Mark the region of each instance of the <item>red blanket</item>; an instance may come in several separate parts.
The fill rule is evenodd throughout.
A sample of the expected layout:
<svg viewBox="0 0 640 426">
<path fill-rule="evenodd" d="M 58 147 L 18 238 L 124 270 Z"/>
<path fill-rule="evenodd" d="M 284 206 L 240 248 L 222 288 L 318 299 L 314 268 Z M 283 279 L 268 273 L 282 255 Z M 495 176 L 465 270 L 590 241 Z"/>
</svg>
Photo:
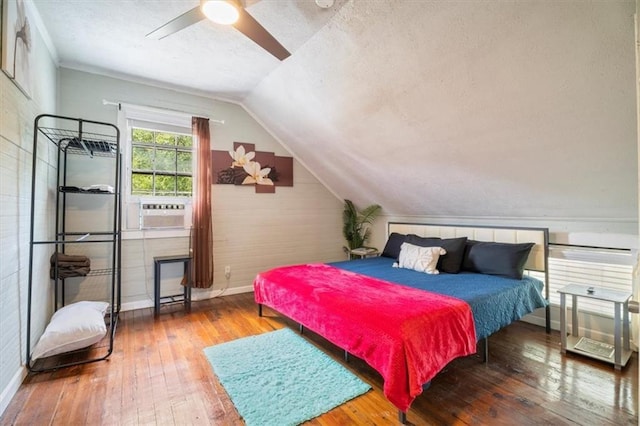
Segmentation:
<svg viewBox="0 0 640 426">
<path fill-rule="evenodd" d="M 339 347 L 364 360 L 381 374 L 384 380 L 384 395 L 400 410 L 407 411 L 413 401 L 422 391 L 422 385 L 428 382 L 449 362 L 458 357 L 475 353 L 476 336 L 471 309 L 467 303 L 458 299 L 394 284 L 322 264 L 309 264 L 277 268 L 258 274 L 254 282 L 255 300 L 278 311 L 319 334 Z"/>
</svg>

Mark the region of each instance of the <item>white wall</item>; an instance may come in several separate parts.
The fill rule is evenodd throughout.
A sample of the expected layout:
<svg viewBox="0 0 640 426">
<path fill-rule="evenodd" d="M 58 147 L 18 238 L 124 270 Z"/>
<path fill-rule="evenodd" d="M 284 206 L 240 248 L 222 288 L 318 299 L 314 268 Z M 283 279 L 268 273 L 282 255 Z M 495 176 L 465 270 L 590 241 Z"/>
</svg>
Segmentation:
<svg viewBox="0 0 640 426">
<path fill-rule="evenodd" d="M 28 280 L 31 177 L 33 138 L 33 121 L 36 115 L 42 113 L 56 113 L 56 83 L 57 73 L 55 64 L 36 25 L 31 21 L 31 33 L 33 44 L 31 68 L 34 74 L 32 100 L 27 99 L 7 77 L 4 73 L 0 72 L 0 287 L 0 415 L 4 410 L 25 376 L 26 305 Z M 42 330 L 51 312 L 51 305 L 48 300 L 50 281 L 42 276 L 48 272 L 46 266 L 34 272 L 34 330 Z M 38 155 L 37 166 L 43 173 L 42 183 L 44 188 L 51 185 L 50 151 L 44 146 Z M 52 204 L 46 190 L 38 194 L 38 205 L 37 218 L 42 219 Z M 51 232 L 46 221 L 37 220 L 39 231 L 45 233 Z"/>
<path fill-rule="evenodd" d="M 333 195 L 298 162 L 294 160 L 294 187 L 278 187 L 275 194 L 255 194 L 253 188 L 214 184 L 212 193 L 214 240 L 214 285 L 211 290 L 194 290 L 194 299 L 220 294 L 223 290 L 228 294 L 252 289 L 252 281 L 258 271 L 288 263 L 338 260 L 343 258 L 342 248 L 341 220 L 342 202 Z M 225 121 L 224 125 L 211 124 L 212 149 L 229 151 L 235 141 L 254 143 L 257 150 L 273 152 L 277 155 L 290 155 L 281 144 L 258 123 L 239 105 L 75 70 L 61 68 L 60 73 L 59 100 L 60 113 L 64 115 L 114 123 L 117 117 L 116 107 L 102 104 L 102 99 L 181 111 Z M 123 242 L 123 278 L 122 291 L 124 308 L 149 306 L 153 295 L 153 256 L 188 253 L 188 237 L 136 239 L 141 235 L 137 233 L 126 233 Z M 163 270 L 163 294 L 176 292 L 180 265 L 167 265 Z M 231 276 L 228 281 L 223 274 L 225 265 L 231 266 Z"/>
</svg>

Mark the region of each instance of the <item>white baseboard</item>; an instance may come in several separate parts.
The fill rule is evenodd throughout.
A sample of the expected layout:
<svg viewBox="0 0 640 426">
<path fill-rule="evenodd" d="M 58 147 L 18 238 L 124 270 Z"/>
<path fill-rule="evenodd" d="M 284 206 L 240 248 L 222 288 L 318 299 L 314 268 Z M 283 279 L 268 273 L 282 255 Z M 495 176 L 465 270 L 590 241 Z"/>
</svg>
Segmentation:
<svg viewBox="0 0 640 426">
<path fill-rule="evenodd" d="M 16 372 L 5 389 L 3 389 L 0 395 L 0 416 L 2 415 L 17 392 L 20 386 L 27 375 L 27 370 L 25 366 L 21 366 Z"/>
<path fill-rule="evenodd" d="M 122 303 L 121 308 L 121 312 L 126 311 L 130 311 L 135 310 L 152 307 L 154 306 L 153 300 L 149 299 L 145 299 L 147 300 L 144 300 L 129 302 Z"/>
<path fill-rule="evenodd" d="M 535 314 L 528 314 L 521 318 L 522 321 L 543 327 L 547 326 L 546 325 L 546 321 L 544 316 L 539 316 Z M 559 330 L 559 322 L 551 320 L 550 324 L 551 330 Z"/>
<path fill-rule="evenodd" d="M 192 290 L 192 301 L 196 301 L 237 294 L 253 292 L 253 285 L 248 286 L 227 288 L 222 290 L 218 289 Z M 149 299 L 122 303 L 121 307 L 121 311 L 128 311 L 146 308 L 152 308 L 154 304 L 153 300 Z"/>
<path fill-rule="evenodd" d="M 192 300 L 203 300 L 223 296 L 253 292 L 253 285 L 248 286 L 227 288 L 220 290 L 213 289 L 209 290 L 198 290 L 196 294 L 192 294 Z"/>
</svg>

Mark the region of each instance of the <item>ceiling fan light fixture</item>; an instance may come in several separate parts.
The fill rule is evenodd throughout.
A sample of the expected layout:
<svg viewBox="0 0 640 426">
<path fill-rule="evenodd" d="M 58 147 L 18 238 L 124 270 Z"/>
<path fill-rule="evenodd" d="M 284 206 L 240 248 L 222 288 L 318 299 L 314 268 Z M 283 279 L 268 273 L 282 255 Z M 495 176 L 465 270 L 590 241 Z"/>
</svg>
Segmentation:
<svg viewBox="0 0 640 426">
<path fill-rule="evenodd" d="M 201 2 L 201 9 L 204 15 L 210 20 L 218 24 L 229 25 L 233 24 L 238 20 L 239 16 L 238 6 L 234 1 L 224 0 L 209 0 Z"/>
<path fill-rule="evenodd" d="M 321 8 L 326 9 L 327 9 L 333 6 L 334 4 L 334 0 L 315 0 L 316 5 Z"/>
</svg>

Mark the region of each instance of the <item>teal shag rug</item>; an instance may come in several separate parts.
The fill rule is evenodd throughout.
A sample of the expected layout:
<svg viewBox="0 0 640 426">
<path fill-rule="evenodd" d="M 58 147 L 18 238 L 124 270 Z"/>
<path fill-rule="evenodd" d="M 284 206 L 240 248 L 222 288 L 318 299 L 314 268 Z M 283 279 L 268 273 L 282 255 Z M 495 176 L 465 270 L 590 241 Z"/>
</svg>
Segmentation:
<svg viewBox="0 0 640 426">
<path fill-rule="evenodd" d="M 276 331 L 248 337 L 205 348 L 204 352 L 213 369 L 247 426 L 269 426 L 297 425 L 320 415 L 368 391 L 371 387 L 313 345 L 287 327 Z"/>
</svg>

